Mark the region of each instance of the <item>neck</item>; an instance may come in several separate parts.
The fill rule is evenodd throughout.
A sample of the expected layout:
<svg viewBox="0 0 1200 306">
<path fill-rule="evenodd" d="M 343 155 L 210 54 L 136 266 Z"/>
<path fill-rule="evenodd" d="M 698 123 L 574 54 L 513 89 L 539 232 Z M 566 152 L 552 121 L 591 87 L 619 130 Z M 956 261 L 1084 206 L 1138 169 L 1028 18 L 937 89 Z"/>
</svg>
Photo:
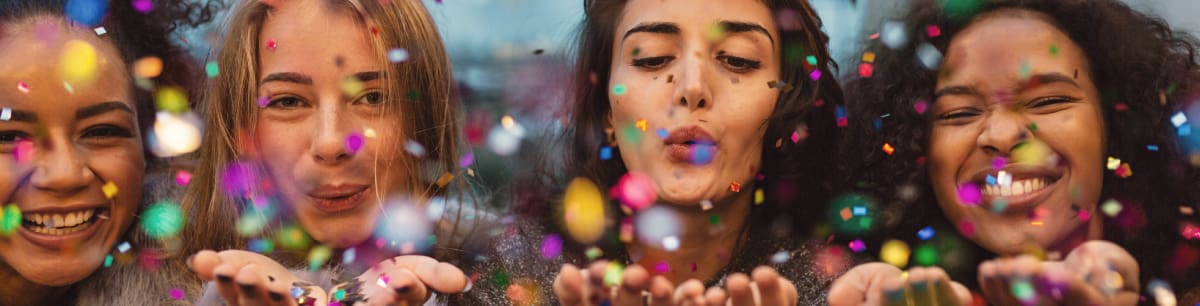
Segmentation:
<svg viewBox="0 0 1200 306">
<path fill-rule="evenodd" d="M 0 300 L 3 300 L 3 304 L 10 305 L 38 305 L 63 304 L 61 300 L 70 287 L 53 287 L 34 283 L 24 278 L 5 262 L 0 261 Z"/>
<path fill-rule="evenodd" d="M 746 238 L 742 230 L 747 221 L 752 204 L 752 185 L 742 191 L 722 201 L 713 203 L 713 208 L 705 211 L 695 204 L 685 205 L 665 204 L 660 206 L 670 208 L 681 224 L 678 231 L 679 247 L 673 251 L 665 250 L 661 241 L 644 241 L 636 240 L 626 244 L 631 259 L 649 271 L 653 275 L 662 275 L 675 284 L 679 284 L 689 279 L 710 280 L 731 261 L 735 247 Z M 666 263 L 666 272 L 659 269 L 661 263 Z"/>
</svg>

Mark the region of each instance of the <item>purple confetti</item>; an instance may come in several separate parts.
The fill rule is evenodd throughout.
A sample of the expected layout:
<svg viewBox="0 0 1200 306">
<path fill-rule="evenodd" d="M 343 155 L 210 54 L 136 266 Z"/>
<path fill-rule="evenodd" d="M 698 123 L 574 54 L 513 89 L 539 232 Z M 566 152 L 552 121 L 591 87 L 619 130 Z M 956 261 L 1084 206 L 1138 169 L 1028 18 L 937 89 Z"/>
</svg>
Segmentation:
<svg viewBox="0 0 1200 306">
<path fill-rule="evenodd" d="M 558 235 L 554 234 L 546 235 L 542 243 L 541 251 L 543 258 L 548 259 L 552 259 L 557 257 L 561 254 L 562 248 L 562 238 Z"/>
<path fill-rule="evenodd" d="M 361 133 L 353 133 L 348 136 L 346 143 L 346 147 L 347 151 L 351 154 L 355 154 L 363 147 L 364 139 Z"/>
<path fill-rule="evenodd" d="M 958 191 L 959 200 L 965 205 L 972 206 L 979 204 L 982 197 L 980 187 L 973 183 L 966 183 L 959 186 Z"/>
<path fill-rule="evenodd" d="M 473 163 L 475 158 L 473 152 L 467 152 L 467 154 L 466 154 L 460 158 L 459 163 L 459 167 L 461 168 L 465 168 L 470 167 Z"/>
<path fill-rule="evenodd" d="M 815 81 L 820 79 L 821 75 L 822 77 L 822 72 L 819 70 L 815 70 L 811 73 L 810 74 L 810 78 Z"/>
<path fill-rule="evenodd" d="M 223 191 L 232 196 L 239 197 L 250 190 L 255 180 L 255 170 L 251 165 L 244 163 L 236 162 L 227 166 L 221 173 L 219 177 Z"/>
<path fill-rule="evenodd" d="M 145 14 L 149 12 L 154 9 L 154 4 L 149 0 L 134 0 L 132 4 L 135 10 L 140 13 Z"/>
<path fill-rule="evenodd" d="M 178 288 L 172 288 L 170 291 L 170 295 L 173 300 L 182 300 L 185 298 L 185 294 L 182 289 Z"/>
</svg>

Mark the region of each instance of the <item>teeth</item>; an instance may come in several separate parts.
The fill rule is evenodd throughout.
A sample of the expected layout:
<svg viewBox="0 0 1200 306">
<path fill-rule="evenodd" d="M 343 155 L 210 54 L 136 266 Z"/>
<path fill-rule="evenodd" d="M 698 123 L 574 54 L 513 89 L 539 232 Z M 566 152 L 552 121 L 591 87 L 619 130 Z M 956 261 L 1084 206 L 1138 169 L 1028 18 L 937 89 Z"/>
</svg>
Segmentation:
<svg viewBox="0 0 1200 306">
<path fill-rule="evenodd" d="M 60 214 L 59 213 L 49 214 L 34 213 L 25 215 L 24 221 L 32 224 L 25 227 L 37 233 L 52 235 L 61 235 L 73 233 L 86 228 L 86 226 L 81 226 L 88 223 L 96 213 L 94 210 L 88 210 L 78 211 Z"/>
<path fill-rule="evenodd" d="M 1001 196 L 1005 197 L 1010 196 L 1017 196 L 1038 191 L 1044 188 L 1047 184 L 1044 178 L 1036 178 L 1013 181 L 1007 185 L 987 185 L 984 187 L 983 194 L 987 196 Z"/>
</svg>

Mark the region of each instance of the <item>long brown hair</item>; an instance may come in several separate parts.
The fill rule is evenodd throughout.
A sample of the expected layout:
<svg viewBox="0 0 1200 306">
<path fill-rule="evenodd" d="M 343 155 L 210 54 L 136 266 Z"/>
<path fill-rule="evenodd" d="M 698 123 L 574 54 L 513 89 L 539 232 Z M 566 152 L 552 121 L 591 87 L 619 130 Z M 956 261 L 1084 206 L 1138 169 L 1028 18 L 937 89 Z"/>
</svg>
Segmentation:
<svg viewBox="0 0 1200 306">
<path fill-rule="evenodd" d="M 388 63 L 387 52 L 393 48 L 404 48 L 413 56 L 402 63 L 387 65 L 383 72 L 387 110 L 402 117 L 397 122 L 407 134 L 405 138 L 415 140 L 427 149 L 426 160 L 418 160 L 400 150 L 403 169 L 425 169 L 405 173 L 406 191 L 414 197 L 427 198 L 446 194 L 448 189 L 437 185 L 424 173 L 457 174 L 457 143 L 456 104 L 452 94 L 453 81 L 447 55 L 431 17 L 419 1 L 385 1 L 329 0 L 330 7 L 350 10 L 361 20 L 365 30 L 371 31 L 370 40 L 378 61 Z M 222 72 L 213 81 L 200 109 L 206 121 L 206 131 L 198 158 L 198 169 L 183 199 L 183 205 L 195 215 L 209 215 L 226 225 L 222 231 L 184 233 L 200 239 L 207 239 L 215 235 L 228 235 L 238 217 L 237 208 L 241 207 L 242 199 L 232 197 L 223 191 L 220 179 L 223 171 L 233 164 L 256 164 L 239 151 L 239 143 L 244 143 L 252 133 L 258 110 L 256 106 L 259 65 L 257 58 L 259 33 L 264 19 L 271 9 L 270 4 L 259 1 L 246 1 L 237 8 L 228 25 L 226 41 L 216 60 Z M 226 246 L 237 249 L 245 243 Z M 255 193 L 263 190 L 250 190 Z"/>
</svg>

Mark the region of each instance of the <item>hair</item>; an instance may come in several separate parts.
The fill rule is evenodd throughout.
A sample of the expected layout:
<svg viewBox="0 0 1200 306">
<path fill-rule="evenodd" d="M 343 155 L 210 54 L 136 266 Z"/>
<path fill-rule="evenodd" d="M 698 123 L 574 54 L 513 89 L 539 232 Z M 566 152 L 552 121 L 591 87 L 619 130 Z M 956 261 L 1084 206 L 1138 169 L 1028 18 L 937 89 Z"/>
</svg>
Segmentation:
<svg viewBox="0 0 1200 306">
<path fill-rule="evenodd" d="M 108 4 L 107 15 L 99 25 L 108 31 L 100 38 L 113 44 L 126 68 L 131 73 L 134 61 L 147 57 L 157 57 L 163 61 L 163 69 L 160 75 L 152 79 L 154 86 L 170 86 L 182 88 L 190 94 L 196 94 L 195 89 L 199 83 L 195 60 L 177 42 L 172 33 L 182 27 L 196 27 L 210 21 L 219 3 L 202 4 L 185 1 L 156 1 L 154 10 L 144 13 L 136 11 L 130 0 L 115 0 Z M 150 275 L 130 276 L 132 269 L 143 269 L 136 265 L 121 265 L 121 267 L 101 268 L 88 278 L 76 283 L 72 293 L 82 301 L 93 299 L 107 303 L 115 301 L 110 294 L 121 291 L 118 287 L 137 287 L 130 283 L 135 281 L 144 284 L 156 281 Z M 0 27 L 42 16 L 67 19 L 66 0 L 14 0 L 0 2 Z M 147 135 L 153 124 L 156 113 L 153 90 L 131 85 L 137 116 L 137 123 L 142 135 Z M 160 185 L 149 181 L 164 175 L 171 166 L 163 163 L 152 155 L 148 145 L 142 154 L 146 160 L 147 186 Z M 154 249 L 160 243 L 131 227 L 124 237 L 137 247 Z M 147 302 L 145 292 L 123 296 L 125 302 L 134 304 Z M 190 274 L 183 265 L 166 262 L 169 273 Z M 205 215 L 192 215 L 191 223 L 205 223 Z M 154 191 L 143 191 L 144 199 Z M 142 205 L 150 205 L 149 201 L 143 200 Z"/>
<path fill-rule="evenodd" d="M 403 63 L 387 65 L 383 72 L 387 112 L 401 116 L 397 123 L 406 134 L 405 138 L 415 140 L 427 149 L 427 161 L 420 161 L 401 150 L 403 169 L 415 169 L 404 174 L 408 193 L 425 199 L 446 194 L 450 187 L 463 184 L 461 178 L 444 188 L 429 182 L 420 169 L 430 170 L 439 175 L 446 173 L 458 174 L 456 160 L 457 132 L 453 80 L 448 59 L 438 32 L 431 17 L 419 1 L 386 1 L 330 0 L 327 9 L 343 9 L 356 15 L 362 21 L 363 31 L 370 31 L 370 42 L 378 61 L 388 64 L 387 54 L 391 48 L 405 48 L 413 56 Z M 198 157 L 198 170 L 184 197 L 184 205 L 202 214 L 219 215 L 221 220 L 232 221 L 239 217 L 233 208 L 241 207 L 244 199 L 231 197 L 223 190 L 220 176 L 225 169 L 238 163 L 256 164 L 240 152 L 238 144 L 248 142 L 256 123 L 259 73 L 258 44 L 262 23 L 272 9 L 270 2 L 246 1 L 239 6 L 229 21 L 225 43 L 216 60 L 222 71 L 212 82 L 201 109 L 207 128 Z M 203 237 L 216 233 L 188 232 L 184 234 Z M 256 166 L 258 173 L 265 173 L 261 166 Z"/>
<path fill-rule="evenodd" d="M 952 228 L 936 204 L 924 163 L 928 142 L 929 122 L 914 107 L 923 101 L 932 102 L 939 71 L 927 70 L 918 63 L 917 45 L 928 43 L 944 54 L 955 36 L 992 12 L 1011 10 L 1031 11 L 1044 16 L 1083 50 L 1100 94 L 1107 139 L 1106 155 L 1120 158 L 1138 170 L 1136 175 L 1122 179 L 1106 170 L 1100 199 L 1119 199 L 1124 205 L 1121 215 L 1105 220 L 1104 238 L 1120 243 L 1138 259 L 1144 283 L 1154 276 L 1179 280 L 1184 274 L 1172 274 L 1163 265 L 1176 247 L 1185 248 L 1176 231 L 1182 218 L 1175 205 L 1197 205 L 1200 176 L 1184 157 L 1168 117 L 1179 109 L 1187 93 L 1200 89 L 1200 67 L 1197 63 L 1196 40 L 1186 34 L 1173 32 L 1163 21 L 1137 12 L 1116 0 L 997 0 L 980 3 L 977 7 L 942 6 L 931 0 L 918 0 L 903 21 L 911 41 L 905 46 L 894 50 L 873 42 L 867 49 L 876 53 L 874 74 L 868 77 L 855 77 L 847 83 L 849 118 L 848 135 L 855 135 L 840 146 L 843 158 L 841 172 L 855 174 L 843 182 L 848 188 L 866 191 L 881 202 L 885 230 L 880 236 L 901 236 L 911 242 L 917 229 L 931 224 L 948 229 Z M 925 26 L 938 26 L 942 33 L 933 38 L 925 34 Z M 906 196 L 902 190 L 914 186 L 920 191 L 916 197 Z M 877 149 L 886 142 L 896 149 L 889 155 Z M 1158 151 L 1147 150 L 1147 145 L 1158 145 Z M 988 253 L 976 246 L 970 246 L 978 252 Z"/>
<path fill-rule="evenodd" d="M 756 186 L 765 190 L 766 202 L 752 209 L 748 228 L 738 229 L 756 233 L 782 223 L 788 232 L 794 228 L 802 231 L 811 215 L 804 212 L 823 205 L 827 192 L 825 176 L 833 169 L 818 161 L 831 159 L 830 151 L 836 130 L 833 109 L 842 102 L 842 91 L 833 76 L 837 67 L 826 47 L 829 38 L 821 31 L 822 24 L 820 18 L 805 0 L 771 0 L 762 2 L 770 8 L 778 24 L 798 24 L 798 27 L 778 27 L 782 47 L 780 81 L 795 87 L 792 91 L 783 90 L 769 119 L 762 143 L 761 179 Z M 560 141 L 566 145 L 564 164 L 566 178 L 581 177 L 589 179 L 604 189 L 615 184 L 620 177 L 628 171 L 618 153 L 608 160 L 601 160 L 599 150 L 607 144 L 607 118 L 611 112 L 608 93 L 614 34 L 626 2 L 622 0 L 585 1 L 585 16 L 576 47 L 576 66 L 571 85 L 572 109 Z M 551 205 L 560 201 L 545 195 L 536 195 L 531 199 L 519 199 L 514 211 L 546 225 L 560 224 Z M 627 255 L 613 232 L 609 231 L 598 243 L 606 257 L 622 257 Z M 784 140 L 801 126 L 806 126 L 811 137 L 799 144 Z M 580 259 L 585 246 L 572 242 L 564 246 L 565 253 Z M 751 249 L 761 236 L 751 235 L 746 244 L 734 252 Z M 817 82 L 809 78 L 809 73 L 815 69 L 821 70 L 823 75 Z M 805 55 L 813 55 L 817 61 L 815 65 L 805 62 Z M 607 211 L 620 211 L 615 202 L 609 202 Z M 550 231 L 563 232 L 561 226 Z"/>
</svg>

